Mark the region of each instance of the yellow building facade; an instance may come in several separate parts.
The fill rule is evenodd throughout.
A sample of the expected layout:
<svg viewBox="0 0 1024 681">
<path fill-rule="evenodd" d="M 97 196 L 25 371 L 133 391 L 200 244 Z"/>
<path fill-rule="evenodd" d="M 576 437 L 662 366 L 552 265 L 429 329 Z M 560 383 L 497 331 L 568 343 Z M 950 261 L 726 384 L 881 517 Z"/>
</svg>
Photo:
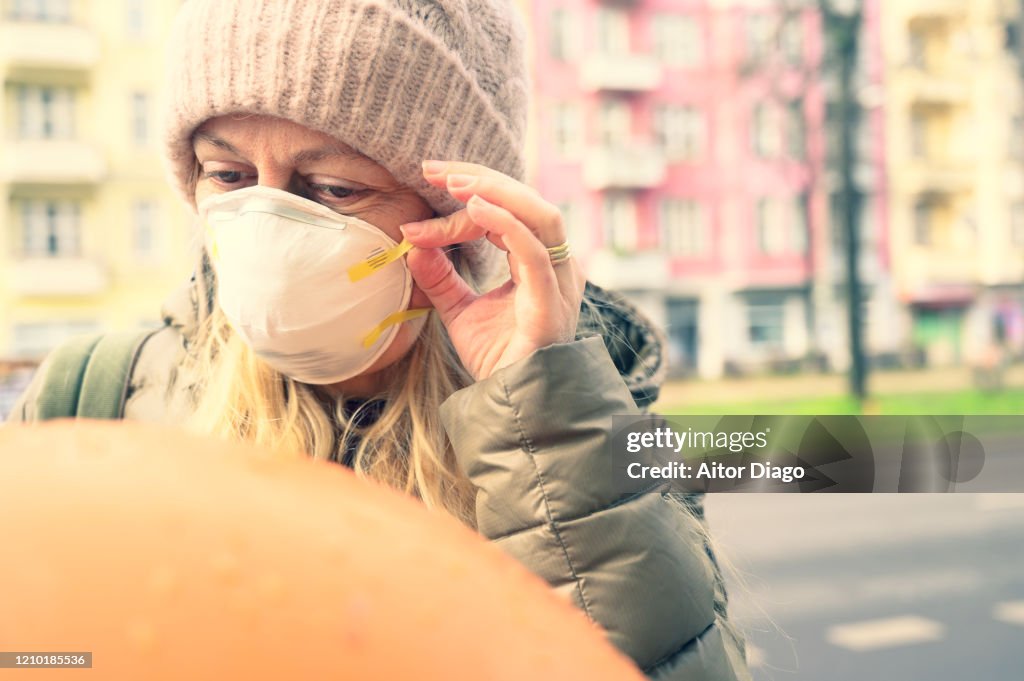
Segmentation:
<svg viewBox="0 0 1024 681">
<path fill-rule="evenodd" d="M 1024 271 L 1024 138 L 1020 64 L 1013 54 L 1014 26 L 1020 8 L 1008 0 L 905 0 L 882 3 L 882 30 L 887 61 L 885 83 L 887 169 L 890 182 L 890 252 L 896 292 L 906 311 L 903 333 L 918 347 L 925 349 L 929 364 L 978 363 L 997 345 L 1020 345 Z"/>
<path fill-rule="evenodd" d="M 4 85 L 0 102 L 0 348 L 0 358 L 39 358 L 64 338 L 77 333 L 128 329 L 160 323 L 160 302 L 190 275 L 192 230 L 188 214 L 166 183 L 159 155 L 158 99 L 164 71 L 164 42 L 180 0 L 3 0 L 0 22 L 0 76 Z"/>
</svg>

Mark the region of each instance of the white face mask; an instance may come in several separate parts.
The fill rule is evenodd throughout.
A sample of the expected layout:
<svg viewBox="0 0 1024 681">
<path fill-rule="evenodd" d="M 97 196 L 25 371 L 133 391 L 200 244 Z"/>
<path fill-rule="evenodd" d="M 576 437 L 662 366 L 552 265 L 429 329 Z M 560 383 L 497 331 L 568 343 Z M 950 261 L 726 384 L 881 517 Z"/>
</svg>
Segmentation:
<svg viewBox="0 0 1024 681">
<path fill-rule="evenodd" d="M 211 197 L 198 207 L 206 226 L 206 245 L 216 274 L 218 303 L 236 333 L 267 363 L 281 373 L 308 384 L 331 384 L 359 375 L 375 362 L 393 342 L 403 321 L 427 314 L 430 310 L 408 310 L 413 280 L 402 256 L 412 247 L 405 241 L 401 246 L 376 227 L 285 191 L 261 186 L 254 186 Z"/>
</svg>

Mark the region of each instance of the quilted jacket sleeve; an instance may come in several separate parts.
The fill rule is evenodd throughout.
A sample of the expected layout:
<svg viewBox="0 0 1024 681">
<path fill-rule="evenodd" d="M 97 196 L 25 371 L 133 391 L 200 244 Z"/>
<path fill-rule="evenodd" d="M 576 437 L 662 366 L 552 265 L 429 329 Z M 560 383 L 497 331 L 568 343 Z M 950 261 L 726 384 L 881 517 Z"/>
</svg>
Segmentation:
<svg viewBox="0 0 1024 681">
<path fill-rule="evenodd" d="M 452 396 L 442 407 L 442 417 L 461 466 L 478 488 L 477 519 L 479 531 L 552 585 L 603 627 L 612 643 L 632 658 L 651 679 L 729 681 L 749 678 L 740 643 L 724 624 L 714 565 L 705 549 L 698 520 L 682 505 L 656 492 L 622 498 L 614 488 L 609 446 L 612 414 L 637 414 L 637 409 L 599 337 L 543 349 Z"/>
</svg>

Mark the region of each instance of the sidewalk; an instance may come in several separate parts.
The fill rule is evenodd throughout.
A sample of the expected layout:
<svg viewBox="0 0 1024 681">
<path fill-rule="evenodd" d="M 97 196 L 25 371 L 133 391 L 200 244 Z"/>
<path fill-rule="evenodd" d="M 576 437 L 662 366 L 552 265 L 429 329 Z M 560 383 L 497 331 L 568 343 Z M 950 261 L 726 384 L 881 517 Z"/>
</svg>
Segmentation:
<svg viewBox="0 0 1024 681">
<path fill-rule="evenodd" d="M 679 406 L 761 401 L 776 399 L 797 399 L 844 395 L 848 393 L 848 376 L 844 374 L 800 374 L 796 375 L 720 379 L 711 381 L 699 380 L 676 380 L 667 382 L 663 387 L 657 404 Z M 879 371 L 871 373 L 868 380 L 868 392 L 875 395 L 938 392 L 949 392 L 974 389 L 971 367 L 951 367 L 938 369 L 893 371 Z M 1024 388 L 1024 365 L 1013 365 L 1003 375 L 1006 388 Z"/>
</svg>

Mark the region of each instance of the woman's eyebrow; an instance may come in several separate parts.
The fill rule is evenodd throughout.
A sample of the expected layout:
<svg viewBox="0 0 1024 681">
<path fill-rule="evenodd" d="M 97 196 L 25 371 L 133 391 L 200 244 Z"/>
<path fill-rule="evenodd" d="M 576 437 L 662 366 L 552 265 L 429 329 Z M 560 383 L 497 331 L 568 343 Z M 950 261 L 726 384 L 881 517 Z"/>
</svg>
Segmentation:
<svg viewBox="0 0 1024 681">
<path fill-rule="evenodd" d="M 330 158 L 339 158 L 352 161 L 371 161 L 366 157 L 345 145 L 331 145 L 323 148 L 303 150 L 297 153 L 291 159 L 292 165 L 318 161 Z M 203 141 L 217 147 L 239 156 L 244 156 L 238 149 L 225 140 L 205 132 L 197 132 L 194 137 L 195 142 Z"/>
<path fill-rule="evenodd" d="M 305 162 L 313 162 L 331 158 L 341 158 L 347 160 L 358 161 L 364 159 L 369 160 L 361 154 L 346 146 L 334 145 L 316 149 L 312 149 L 300 151 L 292 157 L 292 162 L 295 166 Z"/>
<path fill-rule="evenodd" d="M 204 132 L 196 132 L 193 137 L 193 144 L 201 141 L 226 150 L 236 155 L 240 156 L 242 155 L 235 147 L 225 140 Z"/>
</svg>

